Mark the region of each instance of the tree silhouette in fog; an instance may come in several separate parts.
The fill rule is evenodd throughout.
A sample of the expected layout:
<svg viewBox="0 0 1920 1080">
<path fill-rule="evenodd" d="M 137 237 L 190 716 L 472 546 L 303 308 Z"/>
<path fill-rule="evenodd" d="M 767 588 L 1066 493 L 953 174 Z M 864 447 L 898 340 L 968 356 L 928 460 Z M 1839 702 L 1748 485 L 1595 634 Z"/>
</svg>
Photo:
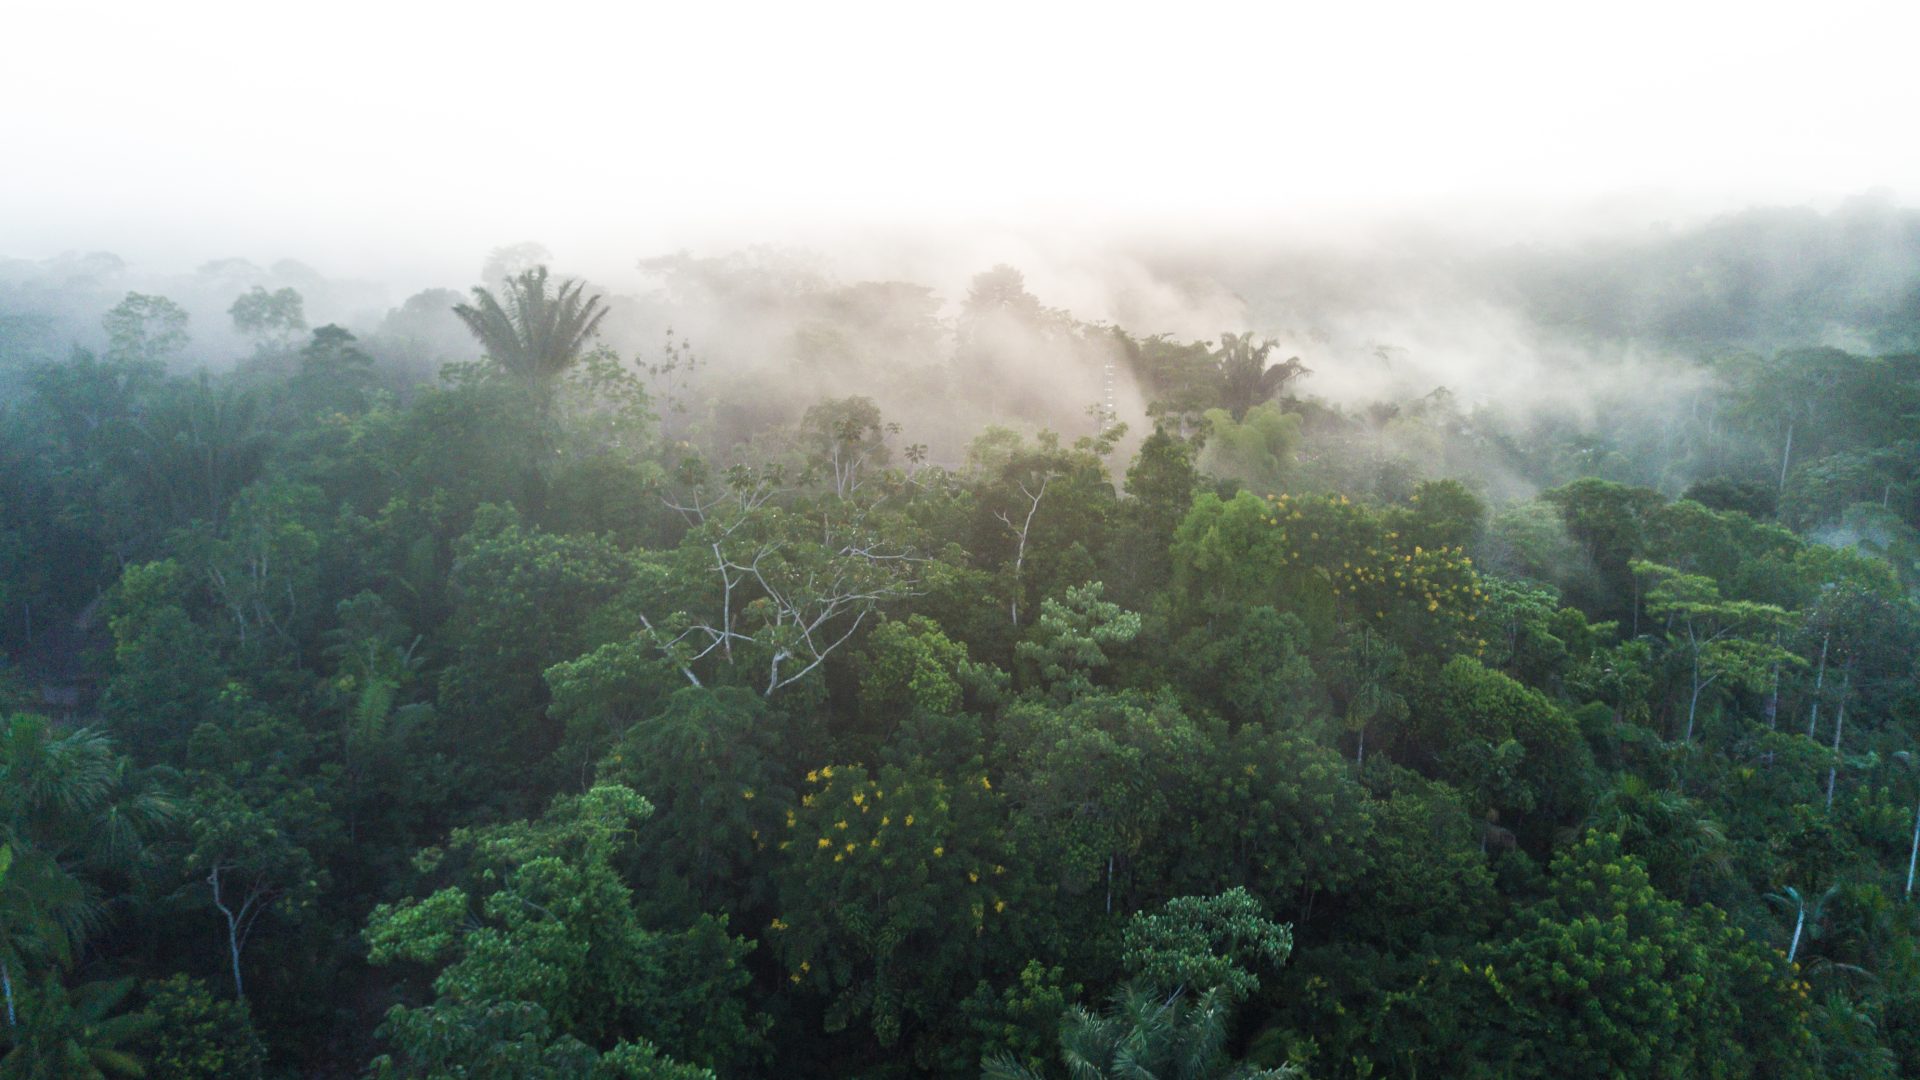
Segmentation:
<svg viewBox="0 0 1920 1080">
<path fill-rule="evenodd" d="M 1297 357 L 1269 367 L 1266 360 L 1277 344 L 1270 340 L 1255 344 L 1251 333 L 1238 334 L 1222 334 L 1218 358 L 1222 381 L 1222 399 L 1236 421 L 1244 420 L 1247 410 L 1274 398 L 1287 381 L 1308 371 Z"/>
<path fill-rule="evenodd" d="M 608 311 L 600 296 L 584 296 L 584 282 L 569 279 L 550 290 L 548 268 L 538 266 L 509 278 L 504 285 L 504 302 L 485 287 L 472 288 L 473 303 L 456 305 L 453 310 L 481 344 L 488 357 L 505 370 L 537 384 L 553 378 L 572 365 Z"/>
</svg>

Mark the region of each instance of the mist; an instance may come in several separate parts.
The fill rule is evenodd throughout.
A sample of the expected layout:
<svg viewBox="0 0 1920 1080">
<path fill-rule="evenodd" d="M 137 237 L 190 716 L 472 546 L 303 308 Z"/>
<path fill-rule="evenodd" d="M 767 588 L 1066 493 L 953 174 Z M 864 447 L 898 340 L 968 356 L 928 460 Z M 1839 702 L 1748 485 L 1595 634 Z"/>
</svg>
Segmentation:
<svg viewBox="0 0 1920 1080">
<path fill-rule="evenodd" d="M 0 1073 L 322 1078 L 1282 1076 L 1920 1076 L 1920 397 L 1920 82 L 1912 74 L 1920 6 L 1871 0 L 1820 6 L 1449 4 L 638 4 L 73 2 L 7 11 L 0 128 Z"/>
</svg>

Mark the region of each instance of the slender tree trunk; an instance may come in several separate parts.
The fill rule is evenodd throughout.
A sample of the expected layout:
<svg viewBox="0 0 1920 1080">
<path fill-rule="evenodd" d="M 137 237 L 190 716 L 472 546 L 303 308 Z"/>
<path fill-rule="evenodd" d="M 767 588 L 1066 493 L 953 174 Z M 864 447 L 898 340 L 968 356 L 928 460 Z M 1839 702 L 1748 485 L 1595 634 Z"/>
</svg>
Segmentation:
<svg viewBox="0 0 1920 1080">
<path fill-rule="evenodd" d="M 1363 724 L 1357 731 L 1356 766 L 1362 766 L 1364 762 L 1366 726 Z"/>
<path fill-rule="evenodd" d="M 241 948 L 239 944 L 234 920 L 229 915 L 228 920 L 228 934 L 231 966 L 231 970 L 236 992 L 236 999 L 244 1003 L 246 1001 L 240 965 Z"/>
<path fill-rule="evenodd" d="M 236 998 L 244 1003 L 245 999 L 240 960 L 244 937 L 242 923 L 247 920 L 256 898 L 250 895 L 237 911 L 228 905 L 223 894 L 222 868 L 216 865 L 210 872 L 208 880 L 212 890 L 214 904 L 226 921 L 231 970 L 236 992 Z"/>
<path fill-rule="evenodd" d="M 1916 862 L 1920 862 L 1920 803 L 1916 807 L 1915 824 L 1904 898 L 1910 901 L 1915 877 Z"/>
<path fill-rule="evenodd" d="M 1809 738 L 1815 737 L 1820 700 L 1820 696 L 1824 680 L 1824 674 L 1831 635 L 1829 631 L 1823 638 L 1822 646 L 1810 714 L 1809 727 L 1807 733 Z"/>
<path fill-rule="evenodd" d="M 1846 690 L 1843 684 L 1842 698 L 1838 708 L 1832 751 L 1834 756 L 1830 766 L 1826 792 L 1826 809 L 1830 812 L 1834 796 L 1846 707 Z"/>
<path fill-rule="evenodd" d="M 1781 664 L 1777 661 L 1772 665 L 1771 688 L 1764 710 L 1769 730 L 1777 730 L 1778 710 L 1780 694 Z M 1776 629 L 1774 646 L 1778 647 L 1780 635 Z"/>
<path fill-rule="evenodd" d="M 1804 902 L 1799 907 L 1789 952 L 1787 959 L 1791 965 L 1797 957 L 1797 951 L 1801 938 L 1805 918 Z"/>
<path fill-rule="evenodd" d="M 1698 653 L 1696 649 L 1693 665 L 1692 686 L 1684 742 L 1690 746 L 1694 729 L 1697 710 L 1697 703 L 1704 686 L 1700 678 Z"/>
<path fill-rule="evenodd" d="M 16 1026 L 16 1018 L 14 998 L 9 969 L 5 961 L 0 961 L 0 988 L 4 988 L 5 1004 L 7 1019 L 7 1023 L 10 1028 Z M 1909 892 L 1911 885 L 1911 874 L 1909 884 Z"/>
<path fill-rule="evenodd" d="M 1780 490 L 1784 492 L 1784 487 L 1788 477 L 1794 429 L 1794 422 L 1790 420 L 1785 439 L 1779 485 Z"/>
</svg>

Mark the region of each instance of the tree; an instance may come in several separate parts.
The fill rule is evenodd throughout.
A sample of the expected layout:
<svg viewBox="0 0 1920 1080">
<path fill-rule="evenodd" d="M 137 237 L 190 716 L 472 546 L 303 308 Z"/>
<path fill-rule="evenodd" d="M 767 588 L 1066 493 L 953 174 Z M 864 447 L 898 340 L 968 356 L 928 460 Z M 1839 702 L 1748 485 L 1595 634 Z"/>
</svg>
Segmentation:
<svg viewBox="0 0 1920 1080">
<path fill-rule="evenodd" d="M 551 262 L 551 252 L 542 244 L 532 241 L 523 241 L 518 243 L 497 247 L 490 250 L 481 267 L 480 279 L 486 287 L 502 287 L 521 275 Z"/>
<path fill-rule="evenodd" d="M 173 1080 L 258 1080 L 265 1063 L 265 1051 L 255 1031 L 249 1010 L 238 1001 L 217 999 L 200 980 L 179 974 L 145 985 L 146 1010 L 156 1022 L 140 1041 L 139 1048 L 155 1076 Z"/>
<path fill-rule="evenodd" d="M 1655 581 L 1645 594 L 1648 614 L 1670 619 L 1669 643 L 1686 658 L 1689 668 L 1689 692 L 1684 742 L 1692 742 L 1699 701 L 1703 692 L 1717 683 L 1757 690 L 1779 665 L 1798 658 L 1775 643 L 1775 631 L 1787 621 L 1787 613 L 1777 606 L 1723 599 L 1713 579 L 1636 559 L 1630 566 L 1636 575 Z"/>
<path fill-rule="evenodd" d="M 121 1045 L 154 1028 L 158 1018 L 144 1012 L 113 1012 L 133 987 L 133 979 L 89 983 L 70 990 L 51 971 L 24 1001 L 19 1023 L 7 1028 L 5 1044 L 11 1047 L 0 1059 L 0 1076 L 21 1080 L 107 1080 L 108 1076 L 139 1077 L 146 1075 L 142 1063 Z"/>
<path fill-rule="evenodd" d="M 1406 655 L 1363 622 L 1345 627 L 1343 645 L 1334 662 L 1332 678 L 1337 703 L 1341 708 L 1346 728 L 1355 735 L 1355 764 L 1364 765 L 1367 729 L 1376 720 L 1399 721 L 1407 716 L 1407 700 L 1394 687 Z"/>
<path fill-rule="evenodd" d="M 1134 977 L 1114 993 L 1109 1009 L 1098 1014 L 1078 1005 L 1068 1008 L 1060 1027 L 1060 1058 L 1072 1080 L 1159 1078 L 1166 1080 L 1283 1080 L 1301 1075 L 1289 1066 L 1262 1068 L 1232 1061 L 1225 1050 L 1233 1008 L 1259 987 L 1258 969 L 1283 965 L 1292 949 L 1291 928 L 1265 919 L 1253 895 L 1238 887 L 1215 896 L 1186 896 L 1169 900 L 1161 911 L 1135 913 L 1124 932 L 1124 964 Z M 1035 1080 L 1044 1075 L 1002 1054 L 983 1061 L 983 1076 L 991 1080 Z"/>
<path fill-rule="evenodd" d="M 1078 1006 L 1070 1008 L 1061 1024 L 1059 1057 L 1070 1080 L 1293 1080 L 1304 1075 L 1293 1067 L 1262 1068 L 1232 1061 L 1225 1049 L 1232 1007 L 1218 992 L 1194 996 L 1183 993 L 1168 995 L 1151 986 L 1128 984 L 1114 994 L 1106 1010 L 1097 1013 Z M 1051 1073 L 1023 1066 L 1009 1057 L 997 1056 L 983 1062 L 982 1075 L 985 1080 L 1041 1080 Z"/>
<path fill-rule="evenodd" d="M 255 286 L 247 293 L 237 298 L 228 310 L 237 330 L 255 339 L 263 347 L 287 348 L 307 327 L 304 312 L 304 302 L 299 292 L 288 286 L 270 293 L 263 287 Z"/>
<path fill-rule="evenodd" d="M 1581 733 L 1564 711 L 1542 694 L 1468 657 L 1455 657 L 1427 683 L 1415 688 L 1406 737 L 1395 747 L 1402 757 L 1433 776 L 1458 786 L 1472 802 L 1472 810 L 1515 825 L 1531 812 L 1544 811 L 1537 835 L 1543 841 L 1549 837 L 1551 823 L 1585 807 L 1593 770 L 1592 754 Z M 1504 830 L 1488 830 L 1498 837 Z"/>
<path fill-rule="evenodd" d="M 1631 636 L 1638 636 L 1640 611 L 1638 585 L 1628 564 L 1642 552 L 1648 519 L 1665 501 L 1657 492 L 1591 477 L 1542 493 L 1541 499 L 1559 510 L 1568 536 L 1583 546 L 1596 575 L 1590 592 L 1574 592 L 1574 586 L 1586 583 L 1575 580 L 1558 582 L 1576 597 L 1583 609 L 1628 617 Z"/>
<path fill-rule="evenodd" d="M 1247 604 L 1213 618 L 1211 626 L 1197 627 L 1176 641 L 1173 668 L 1183 679 L 1187 691 L 1237 724 L 1260 723 L 1276 730 L 1296 729 L 1315 722 L 1327 712 L 1328 696 L 1307 656 L 1312 641 L 1304 623 L 1292 613 L 1283 614 L 1271 606 Z"/>
<path fill-rule="evenodd" d="M 689 917 L 702 911 L 757 910 L 771 892 L 770 854 L 784 814 L 795 804 L 789 763 L 800 748 L 791 719 L 769 709 L 762 698 L 742 686 L 698 687 L 665 682 L 672 673 L 658 672 L 669 694 L 650 686 L 644 717 L 630 723 L 598 764 L 597 781 L 648 790 L 657 813 L 631 843 L 641 871 L 630 878 L 652 911 L 672 911 Z M 631 685 L 603 648 L 580 663 L 559 666 L 548 673 L 556 694 L 556 710 L 568 713 L 582 706 L 610 708 Z"/>
<path fill-rule="evenodd" d="M 109 338 L 108 359 L 115 362 L 142 364 L 162 363 L 187 345 L 189 339 L 186 328 L 189 318 L 185 311 L 166 297 L 129 292 L 102 320 Z"/>
<path fill-rule="evenodd" d="M 326 414 L 354 414 L 367 408 L 374 385 L 374 358 L 359 345 L 354 334 L 334 323 L 315 329 L 299 355 L 299 366 L 287 390 L 299 420 L 307 421 Z"/>
<path fill-rule="evenodd" d="M 99 914 L 98 873 L 127 867 L 140 856 L 144 835 L 169 817 L 171 805 L 130 786 L 126 765 L 101 733 L 85 729 L 58 736 L 42 716 L 16 715 L 0 720 L 0 854 L 0 982 L 9 1027 L 15 1022 L 17 979 L 36 969 L 50 972 L 68 966 Z"/>
<path fill-rule="evenodd" d="M 728 470 L 724 484 L 693 483 L 691 493 L 668 503 L 689 525 L 677 553 L 682 573 L 664 576 L 668 618 L 657 620 L 635 612 L 645 631 L 691 683 L 701 684 L 696 666 L 712 657 L 728 669 L 758 666 L 765 677 L 752 677 L 767 698 L 809 677 L 886 602 L 919 594 L 925 558 L 916 547 L 917 531 L 909 520 L 854 500 L 832 499 L 818 505 L 781 506 L 783 472 L 737 465 Z"/>
<path fill-rule="evenodd" d="M 778 910 L 769 927 L 772 943 L 795 986 L 825 998 L 825 1028 L 834 1033 L 864 1018 L 881 1046 L 920 1050 L 916 1037 L 948 1019 L 959 999 L 993 968 L 993 958 L 1010 953 L 1030 899 L 1038 916 L 1040 899 L 1014 864 L 1005 800 L 984 773 L 941 778 L 921 761 L 872 773 L 856 765 L 826 765 L 808 772 L 799 805 L 791 810 L 777 850 L 786 853 L 777 874 Z"/>
<path fill-rule="evenodd" d="M 1251 332 L 1243 334 L 1222 333 L 1219 351 L 1216 355 L 1221 381 L 1221 400 L 1234 422 L 1242 421 L 1253 407 L 1271 400 L 1289 380 L 1308 371 L 1297 356 L 1282 363 L 1269 365 L 1266 360 L 1277 346 L 1276 342 L 1269 340 L 1255 344 Z"/>
<path fill-rule="evenodd" d="M 471 303 L 456 305 L 454 311 L 482 346 L 486 356 L 507 373 L 535 385 L 547 384 L 571 366 L 604 320 L 608 310 L 599 295 L 585 296 L 585 283 L 574 279 L 559 283 L 557 290 L 549 290 L 549 270 L 537 265 L 505 280 L 505 304 L 486 287 L 474 286 Z"/>
<path fill-rule="evenodd" d="M 1597 798 L 1585 824 L 1589 830 L 1619 836 L 1624 851 L 1643 860 L 1652 881 L 1667 895 L 1683 899 L 1693 896 L 1695 880 L 1704 873 L 1721 876 L 1732 870 L 1732 854 L 1724 827 L 1697 800 L 1673 789 L 1656 789 L 1637 774 L 1625 774 Z"/>
<path fill-rule="evenodd" d="M 1283 412 L 1275 405 L 1262 403 L 1252 406 L 1237 418 L 1224 409 L 1209 409 L 1204 415 L 1204 443 L 1196 467 L 1213 476 L 1237 482 L 1259 493 L 1280 491 L 1286 483 L 1294 454 L 1302 440 L 1300 416 Z"/>
<path fill-rule="evenodd" d="M 1013 832 L 1041 875 L 1068 897 L 1088 897 L 1088 915 L 1125 911 L 1138 887 L 1161 880 L 1165 865 L 1188 852 L 1179 810 L 1189 806 L 1205 765 L 1206 737 L 1170 694 L 1108 693 L 1085 693 L 1061 706 L 1030 697 L 1007 709 L 998 721 L 995 766 L 1014 814 Z"/>
<path fill-rule="evenodd" d="M 1795 963 L 1799 955 L 1803 934 L 1817 940 L 1824 935 L 1827 905 L 1842 892 L 1841 886 L 1835 885 L 1828 888 L 1810 905 L 1797 888 L 1788 885 L 1777 894 L 1768 894 L 1766 899 L 1783 908 L 1794 911 L 1794 923 L 1785 957 L 1789 964 Z"/>
<path fill-rule="evenodd" d="M 218 530 L 231 495 L 260 475 L 273 441 L 260 422 L 259 397 L 225 384 L 217 387 L 204 372 L 196 381 L 175 380 L 142 414 L 125 422 L 115 463 L 134 490 L 136 510 L 148 530 L 157 531 L 202 519 Z"/>
<path fill-rule="evenodd" d="M 262 917 L 277 904 L 294 912 L 310 906 L 319 892 L 320 869 L 312 855 L 289 836 L 285 819 L 290 816 L 285 800 L 277 799 L 263 807 L 218 779 L 200 777 L 190 800 L 189 825 L 191 848 L 185 863 L 190 874 L 202 875 L 208 901 L 221 918 L 227 964 L 237 1000 L 247 1001 L 242 968 L 243 953 Z"/>
<path fill-rule="evenodd" d="M 365 931 L 370 960 L 378 966 L 409 962 L 434 970 L 431 1004 L 393 1006 L 382 1030 L 399 1055 L 375 1064 L 375 1069 L 405 1068 L 401 1075 L 469 1075 L 506 1055 L 525 1054 L 534 1059 L 571 1055 L 580 1044 L 614 1055 L 653 1054 L 656 1039 L 672 1053 L 707 1063 L 739 1063 L 753 1052 L 758 1029 L 737 996 L 749 979 L 741 963 L 753 944 L 726 935 L 723 921 L 705 916 L 677 933 L 643 927 L 634 895 L 615 868 L 628 852 L 634 827 L 652 815 L 651 804 L 627 787 L 602 783 L 581 795 L 558 797 L 540 819 L 454 832 L 446 849 L 428 849 L 419 859 L 423 872 L 447 871 L 453 882 L 428 895 L 375 906 Z M 467 1033 L 455 1047 L 446 1046 L 448 1029 Z"/>
<path fill-rule="evenodd" d="M 1743 1077 L 1767 1069 L 1771 1075 L 1809 1077 L 1812 1040 L 1798 983 L 1785 956 L 1748 939 L 1710 904 L 1692 908 L 1658 895 L 1638 858 L 1621 853 L 1617 836 L 1591 833 L 1554 856 L 1548 896 L 1518 913 L 1513 936 L 1469 956 L 1433 960 L 1424 987 L 1395 1004 L 1396 1024 L 1409 1025 L 1417 1014 L 1457 1009 L 1457 1017 L 1432 1028 L 1443 1035 L 1429 1053 L 1453 1075 L 1534 1078 L 1576 1076 Z"/>
<path fill-rule="evenodd" d="M 1038 668 L 1041 679 L 1058 700 L 1069 700 L 1093 689 L 1092 673 L 1110 664 L 1104 647 L 1124 646 L 1135 638 L 1141 627 L 1141 615 L 1123 610 L 1118 604 L 1101 599 L 1104 586 L 1098 581 L 1068 589 L 1064 601 L 1047 598 L 1042 602 L 1042 613 L 1025 640 L 1016 647 L 1016 658 Z"/>
<path fill-rule="evenodd" d="M 889 462 L 890 452 L 885 442 L 887 435 L 899 431 L 899 424 L 882 424 L 880 409 L 870 397 L 857 396 L 843 399 L 821 401 L 808 409 L 801 421 L 801 433 L 810 467 L 825 472 L 837 498 L 851 498 L 869 478 Z"/>
<path fill-rule="evenodd" d="M 446 709 L 468 719 L 467 737 L 501 768 L 517 771 L 531 739 L 547 750 L 558 742 L 557 733 L 542 715 L 547 696 L 541 676 L 551 666 L 580 656 L 614 636 L 621 629 L 618 618 L 596 618 L 637 576 L 636 560 L 604 537 L 557 534 L 531 527 L 513 507 L 481 506 L 470 530 L 454 544 L 455 558 L 448 579 L 456 603 L 446 637 L 455 661 L 442 670 L 440 700 Z"/>
</svg>

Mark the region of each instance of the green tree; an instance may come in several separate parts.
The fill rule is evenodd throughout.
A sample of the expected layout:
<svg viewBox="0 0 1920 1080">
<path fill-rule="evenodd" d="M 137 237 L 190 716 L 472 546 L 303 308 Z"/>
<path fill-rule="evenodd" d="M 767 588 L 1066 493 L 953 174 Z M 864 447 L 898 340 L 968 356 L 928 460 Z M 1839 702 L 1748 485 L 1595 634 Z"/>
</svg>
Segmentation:
<svg viewBox="0 0 1920 1080">
<path fill-rule="evenodd" d="M 1798 659 L 1777 643 L 1777 632 L 1787 620 L 1787 612 L 1775 606 L 1723 599 L 1713 579 L 1638 560 L 1630 565 L 1635 574 L 1655 582 L 1646 591 L 1646 609 L 1651 616 L 1669 618 L 1674 629 L 1669 635 L 1670 645 L 1687 659 L 1689 677 L 1689 692 L 1683 742 L 1692 742 L 1699 702 L 1704 691 L 1720 683 L 1752 690 L 1760 689 L 1779 665 Z"/>
<path fill-rule="evenodd" d="M 794 734 L 795 720 L 770 709 L 761 697 L 742 687 L 697 687 L 667 683 L 672 689 L 626 729 L 597 766 L 597 781 L 648 790 L 658 813 L 631 843 L 641 870 L 633 877 L 648 911 L 670 911 L 689 918 L 701 911 L 758 911 L 772 894 L 771 850 L 781 833 L 782 817 L 795 803 L 789 761 L 804 745 Z M 558 699 L 571 709 L 575 694 L 589 693 L 586 671 L 580 665 L 566 665 L 569 683 L 555 682 Z"/>
<path fill-rule="evenodd" d="M 1535 841 L 1547 841 L 1553 821 L 1567 821 L 1586 806 L 1594 768 L 1590 748 L 1572 719 L 1544 695 L 1466 657 L 1456 657 L 1413 695 L 1406 738 L 1396 748 L 1402 759 L 1461 789 L 1491 824 L 1501 819 L 1512 825 L 1533 824 Z M 1489 830 L 1491 840 L 1514 841 L 1512 834 L 1499 827 Z"/>
<path fill-rule="evenodd" d="M 129 292 L 124 299 L 105 315 L 102 321 L 109 338 L 108 360 L 115 362 L 161 364 L 188 344 L 187 326 L 189 318 L 186 312 L 166 297 Z"/>
<path fill-rule="evenodd" d="M 152 1028 L 137 1043 L 154 1076 L 177 1080 L 257 1080 L 265 1064 L 265 1051 L 254 1030 L 250 1012 L 238 1001 L 216 999 L 203 982 L 179 974 L 145 985 L 146 1011 L 155 1020 Z"/>
<path fill-rule="evenodd" d="M 1238 334 L 1222 333 L 1216 358 L 1221 380 L 1220 399 L 1232 420 L 1238 423 L 1246 418 L 1250 410 L 1269 401 L 1276 396 L 1288 381 L 1308 371 L 1296 356 L 1282 363 L 1269 365 L 1266 361 L 1278 344 L 1270 340 L 1255 344 L 1252 333 Z"/>
<path fill-rule="evenodd" d="M 1139 632 L 1142 617 L 1101 598 L 1104 587 L 1099 581 L 1067 589 L 1064 600 L 1043 599 L 1040 617 L 1016 649 L 1016 659 L 1037 668 L 1041 679 L 1057 700 L 1069 700 L 1093 689 L 1092 674 L 1110 664 L 1105 649 L 1128 644 Z"/>
<path fill-rule="evenodd" d="M 560 796 L 540 819 L 452 833 L 447 850 L 427 849 L 417 861 L 424 872 L 449 871 L 456 881 L 427 895 L 375 906 L 364 933 L 375 965 L 411 962 L 434 971 L 432 1004 L 393 1006 L 382 1029 L 397 1055 L 375 1063 L 375 1069 L 399 1069 L 399 1075 L 468 1075 L 505 1056 L 525 1055 L 532 1061 L 568 1060 L 581 1044 L 617 1059 L 649 1055 L 653 1039 L 673 1054 L 708 1064 L 739 1063 L 754 1053 L 758 1030 L 737 996 L 749 979 L 741 963 L 753 945 L 727 935 L 722 921 L 704 916 L 677 933 L 643 927 L 633 894 L 615 867 L 629 849 L 634 828 L 652 814 L 651 804 L 628 788 L 604 783 L 579 796 Z M 448 1027 L 455 1028 L 457 1043 L 447 1046 Z"/>
<path fill-rule="evenodd" d="M 505 279 L 505 304 L 490 289 L 476 285 L 472 291 L 472 302 L 454 306 L 455 313 L 479 342 L 487 357 L 507 373 L 532 384 L 546 384 L 571 367 L 608 313 L 600 296 L 586 296 L 584 282 L 569 279 L 550 289 L 548 268 L 537 266 Z"/>
<path fill-rule="evenodd" d="M 17 1007 L 15 981 L 35 971 L 51 973 L 72 963 L 88 929 L 99 924 L 102 877 L 134 867 L 143 854 L 144 838 L 170 817 L 172 805 L 131 784 L 127 764 L 101 733 L 86 729 L 59 735 L 42 716 L 12 715 L 0 722 L 0 853 L 0 983 L 10 1027 Z"/>
<path fill-rule="evenodd" d="M 264 287 L 255 286 L 247 293 L 237 298 L 228 310 L 237 331 L 256 339 L 262 347 L 287 348 L 307 329 L 303 299 L 299 292 L 287 286 L 269 293 Z"/>
<path fill-rule="evenodd" d="M 106 1080 L 110 1077 L 141 1077 L 146 1075 L 144 1065 L 122 1045 L 142 1035 L 158 1023 L 158 1018 L 144 1012 L 114 1012 L 133 987 L 133 979 L 88 983 L 69 990 L 51 971 L 32 992 L 23 996 L 19 1020 L 4 1031 L 6 1053 L 0 1056 L 0 1076 L 21 1080 Z"/>
<path fill-rule="evenodd" d="M 292 819 L 309 814 L 325 816 L 327 807 L 307 805 L 312 792 L 297 789 L 269 796 L 270 800 L 261 805 L 262 792 L 239 792 L 216 777 L 199 776 L 186 803 L 191 848 L 184 862 L 187 873 L 199 877 L 208 903 L 219 916 L 226 962 L 237 999 L 247 1001 L 242 962 L 244 953 L 264 915 L 277 905 L 293 916 L 312 906 L 320 891 L 321 869 L 313 855 L 291 835 Z"/>
<path fill-rule="evenodd" d="M 1294 455 L 1302 441 L 1300 417 L 1268 404 L 1256 404 L 1237 417 L 1222 409 L 1208 410 L 1203 416 L 1205 442 L 1196 462 L 1197 469 L 1214 477 L 1239 483 L 1258 493 L 1272 493 L 1285 488 Z"/>
<path fill-rule="evenodd" d="M 1396 722 L 1406 718 L 1408 710 L 1407 699 L 1396 688 L 1397 678 L 1405 661 L 1405 653 L 1361 622 L 1348 628 L 1332 667 L 1331 680 L 1346 729 L 1355 736 L 1355 765 L 1364 764 L 1367 730 L 1377 720 Z"/>
<path fill-rule="evenodd" d="M 1022 946 L 1015 929 L 1041 912 L 1038 897 L 1029 892 L 1009 843 L 1006 801 L 985 774 L 949 778 L 931 775 L 923 763 L 883 768 L 875 775 L 858 766 L 824 766 L 808 772 L 803 793 L 777 846 L 786 856 L 777 872 L 778 912 L 770 924 L 770 938 L 794 986 L 826 998 L 825 1027 L 833 1033 L 864 1018 L 882 1047 L 900 1047 L 919 1056 L 926 1032 L 950 1021 L 957 1004 L 991 968 L 991 958 Z"/>
<path fill-rule="evenodd" d="M 1555 857 L 1550 897 L 1521 915 L 1514 938 L 1491 948 L 1484 968 L 1461 964 L 1461 1004 L 1480 1000 L 1490 1011 L 1476 1055 L 1507 1076 L 1747 1076 L 1762 1065 L 1784 1075 L 1804 1075 L 1811 1040 L 1790 967 L 1783 957 L 1748 940 L 1711 906 L 1689 909 L 1656 893 L 1639 859 L 1621 854 L 1617 837 L 1593 833 Z"/>
<path fill-rule="evenodd" d="M 1301 1075 L 1289 1066 L 1267 1069 L 1232 1061 L 1226 1047 L 1234 1007 L 1259 987 L 1258 969 L 1283 965 L 1292 949 L 1291 928 L 1266 920 L 1253 896 L 1240 888 L 1214 896 L 1174 898 L 1158 912 L 1137 912 L 1126 928 L 1124 962 L 1134 977 L 1114 994 L 1109 1008 L 1097 1013 L 1080 1006 L 1069 1007 L 1060 1025 L 1060 1059 L 1069 1078 L 1139 1078 L 1157 1080 L 1281 1080 Z M 983 1061 L 983 1076 L 991 1080 L 1032 1080 L 1047 1075 L 1003 1054 Z"/>
</svg>

